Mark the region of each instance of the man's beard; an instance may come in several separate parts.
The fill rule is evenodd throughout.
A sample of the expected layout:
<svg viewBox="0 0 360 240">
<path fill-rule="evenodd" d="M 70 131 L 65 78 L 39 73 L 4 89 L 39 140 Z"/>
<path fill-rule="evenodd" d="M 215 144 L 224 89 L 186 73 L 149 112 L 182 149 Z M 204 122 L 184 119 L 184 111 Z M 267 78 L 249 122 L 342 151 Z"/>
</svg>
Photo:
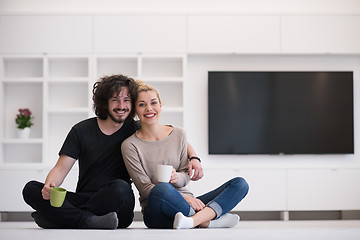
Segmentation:
<svg viewBox="0 0 360 240">
<path fill-rule="evenodd" d="M 116 123 L 120 123 L 120 124 L 125 122 L 125 121 L 127 117 L 123 117 L 115 118 L 110 112 L 109 110 L 108 113 L 108 114 L 112 121 L 114 121 Z M 122 111 L 129 112 L 129 110 L 127 109 L 120 109 Z M 114 111 L 119 110 L 119 109 L 114 109 Z"/>
</svg>

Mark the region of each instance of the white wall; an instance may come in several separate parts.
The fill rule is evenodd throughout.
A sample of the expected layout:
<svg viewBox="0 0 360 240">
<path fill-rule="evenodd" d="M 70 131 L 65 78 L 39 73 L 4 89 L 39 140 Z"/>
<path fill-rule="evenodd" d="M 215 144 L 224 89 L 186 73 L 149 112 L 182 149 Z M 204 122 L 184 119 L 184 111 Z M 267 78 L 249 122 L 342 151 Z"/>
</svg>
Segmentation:
<svg viewBox="0 0 360 240">
<path fill-rule="evenodd" d="M 237 13 L 252 14 L 256 13 L 261 14 L 267 14 L 271 13 L 278 14 L 336 14 L 344 14 L 348 15 L 360 13 L 360 1 L 356 0 L 221 0 L 223 1 L 215 0 L 134 0 L 132 1 L 126 0 L 36 0 L 0 0 L 0 14 L 33 13 L 51 14 L 54 13 L 77 13 L 124 12 L 157 12 L 172 13 L 176 12 L 187 13 L 201 12 L 206 13 Z"/>
</svg>

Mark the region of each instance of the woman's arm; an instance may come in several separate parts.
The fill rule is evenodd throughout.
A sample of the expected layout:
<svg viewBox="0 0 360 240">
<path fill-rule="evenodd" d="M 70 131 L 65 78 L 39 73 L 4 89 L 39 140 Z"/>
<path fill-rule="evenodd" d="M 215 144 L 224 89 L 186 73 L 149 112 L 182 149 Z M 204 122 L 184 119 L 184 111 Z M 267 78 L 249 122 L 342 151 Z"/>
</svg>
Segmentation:
<svg viewBox="0 0 360 240">
<path fill-rule="evenodd" d="M 190 158 L 195 157 L 197 157 L 197 155 L 192 147 L 188 142 L 187 145 L 187 149 L 188 159 L 190 159 L 191 159 L 190 161 L 188 167 L 188 172 L 191 178 L 191 180 L 196 181 L 202 178 L 203 176 L 203 170 L 200 161 L 197 159 L 192 159 Z"/>
<path fill-rule="evenodd" d="M 130 176 L 139 192 L 139 193 L 143 198 L 147 199 L 148 196 L 151 190 L 151 189 L 156 185 L 152 183 L 150 178 L 146 173 L 140 161 L 140 159 L 138 155 L 136 147 L 132 144 L 128 142 L 124 141 L 121 147 L 121 148 L 124 161 L 125 165 Z"/>
</svg>

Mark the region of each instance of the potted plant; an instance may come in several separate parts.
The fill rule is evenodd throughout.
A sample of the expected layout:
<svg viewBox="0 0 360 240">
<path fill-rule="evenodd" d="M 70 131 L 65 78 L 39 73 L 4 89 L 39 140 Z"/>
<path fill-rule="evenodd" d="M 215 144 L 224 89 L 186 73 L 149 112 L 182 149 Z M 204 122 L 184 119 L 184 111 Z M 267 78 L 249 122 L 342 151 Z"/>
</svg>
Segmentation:
<svg viewBox="0 0 360 240">
<path fill-rule="evenodd" d="M 28 138 L 30 135 L 30 127 L 33 125 L 32 120 L 33 119 L 32 112 L 27 108 L 23 108 L 25 109 L 21 109 L 17 110 L 20 112 L 16 115 L 15 123 L 16 122 L 18 130 L 18 136 L 21 138 Z"/>
</svg>

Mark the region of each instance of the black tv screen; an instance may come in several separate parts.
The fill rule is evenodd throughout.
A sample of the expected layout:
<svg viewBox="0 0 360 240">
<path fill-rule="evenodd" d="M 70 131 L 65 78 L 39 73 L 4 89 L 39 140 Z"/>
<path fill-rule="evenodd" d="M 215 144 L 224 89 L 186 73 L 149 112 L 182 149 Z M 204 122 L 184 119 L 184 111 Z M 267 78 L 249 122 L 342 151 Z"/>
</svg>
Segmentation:
<svg viewBox="0 0 360 240">
<path fill-rule="evenodd" d="M 353 79 L 353 72 L 221 72 L 208 72 L 208 116 L 209 138 L 209 154 L 354 154 Z"/>
</svg>

